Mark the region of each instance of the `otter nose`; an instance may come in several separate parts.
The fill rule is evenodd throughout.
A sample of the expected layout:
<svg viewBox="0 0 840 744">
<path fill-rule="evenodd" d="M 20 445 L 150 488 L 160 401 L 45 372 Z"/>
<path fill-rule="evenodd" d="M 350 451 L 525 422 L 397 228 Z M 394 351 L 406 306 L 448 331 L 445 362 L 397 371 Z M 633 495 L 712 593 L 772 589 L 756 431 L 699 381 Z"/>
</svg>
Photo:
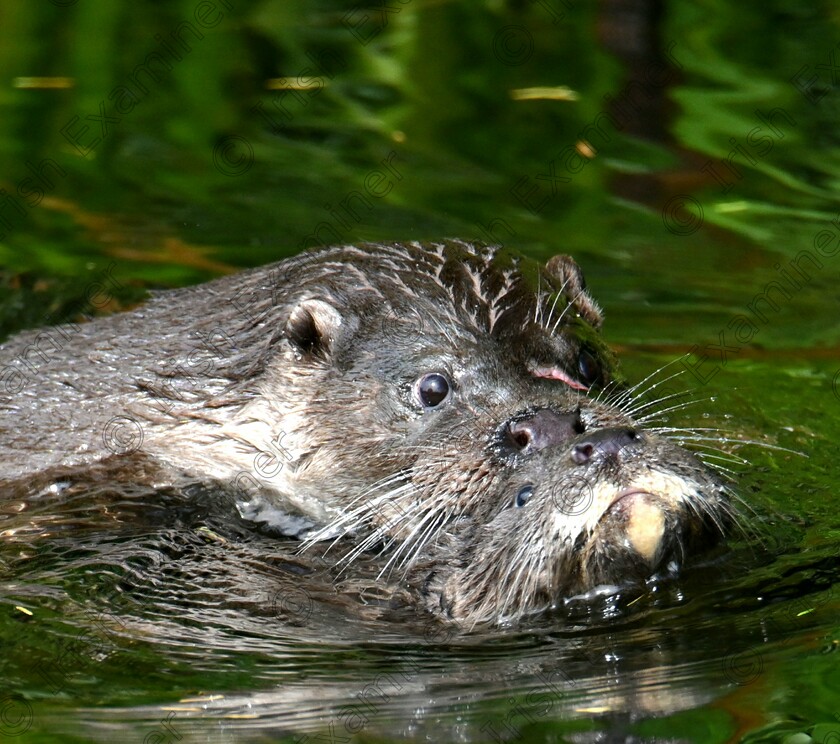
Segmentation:
<svg viewBox="0 0 840 744">
<path fill-rule="evenodd" d="M 508 435 L 511 442 L 516 449 L 523 452 L 531 452 L 567 442 L 584 431 L 584 427 L 580 419 L 579 410 L 569 414 L 560 414 L 550 409 L 539 409 L 525 417 L 512 421 L 508 425 Z"/>
<path fill-rule="evenodd" d="M 613 459 L 623 451 L 640 446 L 642 442 L 642 435 L 634 429 L 626 427 L 616 427 L 597 430 L 592 432 L 582 441 L 574 445 L 571 450 L 572 460 L 577 464 L 585 464 L 594 459 L 606 460 Z"/>
</svg>

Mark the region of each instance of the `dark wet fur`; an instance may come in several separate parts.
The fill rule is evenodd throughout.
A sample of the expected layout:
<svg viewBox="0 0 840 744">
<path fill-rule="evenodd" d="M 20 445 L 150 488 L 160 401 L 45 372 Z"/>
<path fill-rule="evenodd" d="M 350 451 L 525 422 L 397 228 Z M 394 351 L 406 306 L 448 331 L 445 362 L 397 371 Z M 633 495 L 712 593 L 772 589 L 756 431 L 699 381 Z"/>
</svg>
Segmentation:
<svg viewBox="0 0 840 744">
<path fill-rule="evenodd" d="M 678 563 L 724 534 L 732 509 L 720 482 L 697 458 L 635 421 L 611 355 L 600 338 L 601 316 L 574 261 L 561 255 L 542 267 L 494 247 L 445 240 L 439 243 L 342 246 L 318 251 L 196 287 L 159 294 L 138 310 L 84 324 L 21 334 L 0 348 L 5 394 L 0 394 L 0 485 L 8 498 L 49 492 L 50 485 L 83 482 L 87 469 L 105 467 L 113 479 L 149 489 L 183 488 L 192 483 L 218 484 L 243 504 L 270 503 L 283 512 L 304 517 L 309 538 L 302 546 L 313 555 L 324 554 L 345 576 L 372 553 L 380 555 L 380 582 L 402 582 L 431 611 L 467 624 L 522 617 L 601 584 L 636 579 Z M 624 540 L 629 518 L 604 495 L 650 480 L 652 472 L 671 479 L 653 501 L 668 528 L 657 554 L 642 561 Z M 604 432 L 633 430 L 639 438 L 611 456 L 576 465 L 569 452 Z M 452 397 L 437 410 L 423 410 L 416 398 L 416 380 L 427 372 L 443 372 L 452 383 Z M 517 423 L 537 421 L 545 411 L 549 441 L 538 446 L 511 440 Z M 592 493 L 592 510 L 577 515 L 564 499 L 583 482 Z M 517 494 L 530 485 L 534 494 L 519 508 Z M 585 385 L 578 381 L 583 371 L 593 376 Z"/>
</svg>

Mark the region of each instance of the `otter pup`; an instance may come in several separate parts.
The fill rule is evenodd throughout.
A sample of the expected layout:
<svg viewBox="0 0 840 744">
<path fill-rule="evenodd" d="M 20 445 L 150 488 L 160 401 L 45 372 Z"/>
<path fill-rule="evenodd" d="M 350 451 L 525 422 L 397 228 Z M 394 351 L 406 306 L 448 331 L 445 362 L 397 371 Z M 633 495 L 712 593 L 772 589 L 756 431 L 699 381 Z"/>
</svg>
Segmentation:
<svg viewBox="0 0 840 744">
<path fill-rule="evenodd" d="M 111 467 L 115 478 L 146 478 L 156 486 L 193 481 L 216 482 L 234 490 L 244 511 L 263 501 L 288 516 L 283 527 L 309 551 L 334 543 L 348 566 L 362 553 L 380 553 L 384 574 L 395 568 L 432 612 L 465 624 L 512 619 L 550 607 L 565 597 L 676 567 L 686 556 L 720 539 L 732 513 L 723 485 L 695 456 L 633 419 L 635 400 L 616 375 L 612 358 L 600 337 L 601 312 L 587 292 L 581 272 L 569 256 L 556 256 L 542 266 L 495 247 L 448 239 L 441 242 L 333 246 L 187 289 L 158 293 L 137 310 L 85 323 L 23 333 L 0 346 L 0 481 L 6 493 L 58 487 L 92 467 Z"/>
</svg>

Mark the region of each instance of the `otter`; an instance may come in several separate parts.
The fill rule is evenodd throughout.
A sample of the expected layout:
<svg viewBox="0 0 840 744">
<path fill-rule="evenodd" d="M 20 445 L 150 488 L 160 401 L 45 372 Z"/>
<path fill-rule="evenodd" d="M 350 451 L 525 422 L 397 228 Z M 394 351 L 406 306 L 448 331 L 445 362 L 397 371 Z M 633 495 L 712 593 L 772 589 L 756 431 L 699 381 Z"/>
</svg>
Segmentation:
<svg viewBox="0 0 840 744">
<path fill-rule="evenodd" d="M 423 608 L 457 623 L 505 622 L 554 607 L 565 598 L 677 570 L 687 558 L 722 540 L 734 515 L 726 485 L 698 457 L 648 426 L 634 389 L 625 384 L 601 335 L 602 316 L 574 260 L 558 255 L 542 265 L 503 248 L 452 239 L 436 242 L 344 245 L 320 249 L 190 288 L 159 292 L 133 311 L 18 335 L 0 347 L 0 484 L 5 495 L 57 491 L 92 468 L 108 467 L 113 479 L 146 480 L 155 487 L 199 481 L 233 490 L 241 512 L 263 520 L 269 509 L 283 533 L 295 537 L 301 551 L 323 550 L 349 571 L 361 554 L 377 556 L 385 578 L 395 573 Z"/>
</svg>

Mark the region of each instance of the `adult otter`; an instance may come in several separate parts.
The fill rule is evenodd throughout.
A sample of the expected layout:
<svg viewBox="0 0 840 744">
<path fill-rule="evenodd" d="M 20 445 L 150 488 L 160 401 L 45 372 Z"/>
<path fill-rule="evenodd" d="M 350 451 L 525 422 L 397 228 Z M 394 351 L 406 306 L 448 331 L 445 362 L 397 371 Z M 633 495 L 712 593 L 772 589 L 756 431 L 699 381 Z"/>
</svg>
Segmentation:
<svg viewBox="0 0 840 744">
<path fill-rule="evenodd" d="M 602 317 L 572 259 L 558 255 L 542 267 L 495 247 L 451 241 L 332 247 L 194 287 L 157 294 L 140 309 L 83 324 L 20 334 L 1 347 L 0 483 L 6 492 L 58 486 L 94 466 L 111 467 L 116 478 L 147 478 L 157 485 L 195 480 L 220 482 L 238 491 L 242 503 L 265 499 L 300 519 L 288 523 L 289 531 L 309 529 L 306 547 L 328 538 L 353 537 L 347 562 L 364 551 L 382 551 L 383 569 L 398 568 L 432 611 L 468 624 L 516 617 L 551 606 L 561 597 L 655 573 L 723 535 L 731 510 L 722 485 L 696 457 L 634 421 L 631 393 L 620 385 L 598 331 Z"/>
</svg>

